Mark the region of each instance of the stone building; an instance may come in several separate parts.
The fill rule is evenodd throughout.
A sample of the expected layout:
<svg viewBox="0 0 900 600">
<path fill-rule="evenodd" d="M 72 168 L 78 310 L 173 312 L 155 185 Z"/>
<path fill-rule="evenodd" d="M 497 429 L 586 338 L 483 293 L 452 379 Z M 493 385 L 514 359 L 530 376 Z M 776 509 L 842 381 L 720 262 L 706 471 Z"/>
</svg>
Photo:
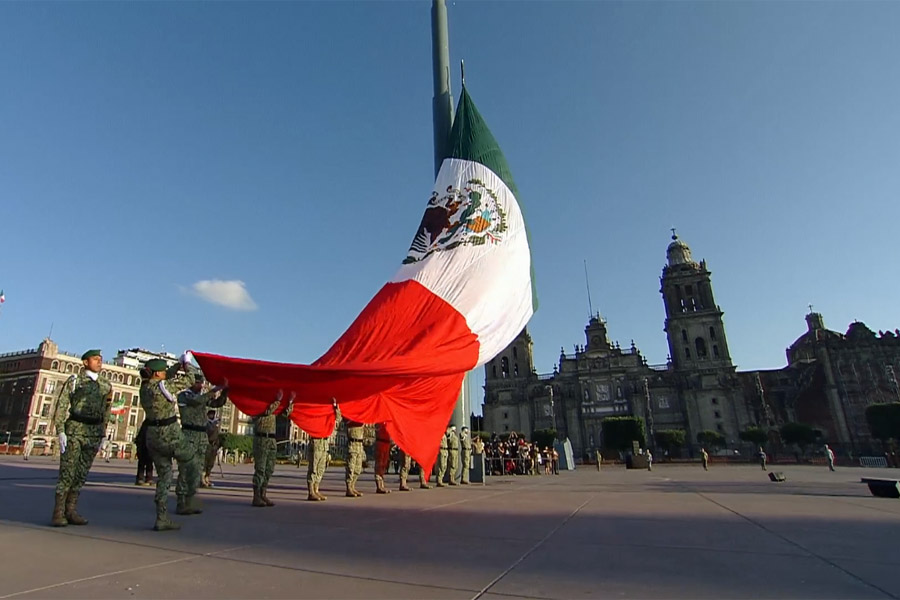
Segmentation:
<svg viewBox="0 0 900 600">
<path fill-rule="evenodd" d="M 705 260 L 695 261 L 687 244 L 673 234 L 660 279 L 660 291 L 665 309 L 665 328 L 670 355 L 665 365 L 649 365 L 633 342 L 626 350 L 609 340 L 605 321 L 598 315 L 591 317 L 586 327 L 584 345 L 576 344 L 572 355 L 562 351 L 552 373 L 539 375 L 534 368 L 532 339 L 525 329 L 505 350 L 485 365 L 484 430 L 501 434 L 515 431 L 529 435 L 535 430 L 554 428 L 570 439 L 576 456 L 586 456 L 601 445 L 601 420 L 609 416 L 630 415 L 644 418 L 649 434 L 662 429 L 684 429 L 690 454 L 698 448 L 697 434 L 708 429 L 725 437 L 726 450 L 754 451 L 750 444 L 740 442 L 739 433 L 754 425 L 772 430 L 787 422 L 803 422 L 823 431 L 823 440 L 849 452 L 868 451 L 872 445 L 864 415 L 865 407 L 874 402 L 900 401 L 900 331 L 874 333 L 861 323 L 853 323 L 844 335 L 825 329 L 822 316 L 812 312 L 806 317 L 808 330 L 787 349 L 788 365 L 780 369 L 738 372 L 732 361 L 721 308 L 716 304 L 710 273 Z"/>
</svg>

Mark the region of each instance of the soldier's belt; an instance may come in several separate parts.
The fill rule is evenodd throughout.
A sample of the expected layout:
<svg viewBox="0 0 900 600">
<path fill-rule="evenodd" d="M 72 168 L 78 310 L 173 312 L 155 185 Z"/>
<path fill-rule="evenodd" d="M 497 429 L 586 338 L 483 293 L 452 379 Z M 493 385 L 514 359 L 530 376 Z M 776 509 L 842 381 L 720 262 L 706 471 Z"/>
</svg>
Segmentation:
<svg viewBox="0 0 900 600">
<path fill-rule="evenodd" d="M 254 432 L 255 437 L 270 438 L 276 438 L 276 434 L 274 433 Z"/>
<path fill-rule="evenodd" d="M 348 443 L 364 443 L 364 441 L 363 439 L 359 439 L 349 438 L 348 441 Z"/>
<path fill-rule="evenodd" d="M 158 427 L 161 426 L 166 426 L 177 422 L 177 416 L 173 416 L 169 418 L 149 420 L 148 422 L 148 426 Z"/>
<path fill-rule="evenodd" d="M 70 413 L 69 420 L 75 421 L 81 423 L 89 425 L 99 425 L 102 421 L 102 417 L 90 417 L 82 415 L 75 413 Z"/>
<path fill-rule="evenodd" d="M 182 429 L 187 430 L 206 433 L 206 426 L 200 425 L 194 425 L 186 424 L 182 423 Z"/>
</svg>

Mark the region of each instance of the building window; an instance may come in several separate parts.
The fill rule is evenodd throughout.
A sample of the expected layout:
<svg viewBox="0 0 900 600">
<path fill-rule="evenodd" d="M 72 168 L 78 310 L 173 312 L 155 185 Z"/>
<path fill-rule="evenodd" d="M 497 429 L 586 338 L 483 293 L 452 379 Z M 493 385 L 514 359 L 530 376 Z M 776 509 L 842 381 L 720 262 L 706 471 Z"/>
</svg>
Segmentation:
<svg viewBox="0 0 900 600">
<path fill-rule="evenodd" d="M 717 423 L 717 430 L 720 432 L 724 431 L 723 430 L 723 426 L 720 422 L 718 425 Z"/>
<path fill-rule="evenodd" d="M 503 418 L 506 419 L 508 418 L 508 413 L 506 412 L 503 413 Z"/>
<path fill-rule="evenodd" d="M 66 373 L 72 373 L 73 369 L 73 365 L 71 364 L 67 364 L 65 370 Z"/>
<path fill-rule="evenodd" d="M 508 425 L 504 425 L 504 432 L 508 432 L 509 431 L 509 427 Z"/>
<path fill-rule="evenodd" d="M 716 339 L 716 335 L 715 328 L 711 326 L 709 328 L 709 333 L 711 340 L 715 340 Z"/>
<path fill-rule="evenodd" d="M 501 374 L 503 378 L 509 377 L 509 362 L 507 357 L 503 357 L 501 360 Z"/>
<path fill-rule="evenodd" d="M 51 370 L 57 371 L 58 369 L 59 371 L 60 364 L 58 360 L 54 360 L 51 364 Z"/>
<path fill-rule="evenodd" d="M 517 348 L 515 347 L 513 347 L 513 358 L 516 359 L 517 359 Z"/>
<path fill-rule="evenodd" d="M 514 376 L 518 377 L 519 373 L 519 370 L 518 365 L 516 362 L 514 365 Z"/>
<path fill-rule="evenodd" d="M 40 415 L 45 418 L 49 417 L 51 404 L 47 403 L 46 403 L 42 405 Z"/>
<path fill-rule="evenodd" d="M 685 329 L 684 329 L 681 330 L 682 340 L 687 343 L 688 339 L 687 333 Z"/>
<path fill-rule="evenodd" d="M 691 357 L 690 349 L 687 347 L 684 348 L 685 355 L 687 359 L 690 359 Z"/>
<path fill-rule="evenodd" d="M 715 357 L 719 357 L 720 356 L 718 347 L 717 345 L 713 345 L 713 353 Z"/>
<path fill-rule="evenodd" d="M 492 365 L 491 370 L 492 368 L 492 377 L 496 378 L 497 376 L 497 374 L 496 365 Z"/>
<path fill-rule="evenodd" d="M 705 358 L 707 355 L 707 349 L 706 344 L 704 339 L 698 336 L 695 340 L 695 345 L 696 351 L 698 358 Z"/>
<path fill-rule="evenodd" d="M 718 405 L 719 403 L 717 398 L 713 397 L 711 400 L 711 403 L 714 405 Z"/>
<path fill-rule="evenodd" d="M 135 414 L 131 414 L 129 418 L 129 426 L 133 427 L 136 426 L 137 415 Z"/>
<path fill-rule="evenodd" d="M 658 399 L 658 408 L 662 409 L 666 409 L 670 407 L 668 398 L 664 397 L 662 397 Z"/>
<path fill-rule="evenodd" d="M 128 429 L 126 432 L 126 441 L 128 442 L 132 442 L 135 434 L 133 429 Z"/>
<path fill-rule="evenodd" d="M 139 396 L 140 395 L 136 394 L 132 397 L 131 406 L 137 406 L 139 401 Z"/>
<path fill-rule="evenodd" d="M 39 435 L 45 435 L 47 432 L 47 424 L 43 423 L 42 423 L 38 425 L 36 432 Z"/>
<path fill-rule="evenodd" d="M 721 418 L 721 414 L 720 411 L 714 411 L 714 414 L 715 418 Z"/>
</svg>

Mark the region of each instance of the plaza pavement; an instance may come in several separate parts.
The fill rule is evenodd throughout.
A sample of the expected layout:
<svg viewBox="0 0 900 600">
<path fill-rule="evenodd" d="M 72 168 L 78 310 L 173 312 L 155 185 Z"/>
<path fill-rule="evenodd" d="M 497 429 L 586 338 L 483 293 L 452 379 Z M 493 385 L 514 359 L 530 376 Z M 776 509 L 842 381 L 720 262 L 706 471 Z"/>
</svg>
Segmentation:
<svg viewBox="0 0 900 600">
<path fill-rule="evenodd" d="M 375 494 L 371 470 L 363 475 L 359 500 L 342 497 L 342 470 L 330 468 L 323 486 L 328 502 L 306 502 L 305 469 L 278 465 L 269 492 L 277 507 L 251 508 L 251 466 L 225 467 L 224 478 L 216 472 L 214 489 L 201 491 L 206 509 L 202 515 L 175 518 L 184 526 L 180 532 L 153 533 L 153 490 L 133 486 L 134 465 L 125 461 L 97 462 L 81 497 L 80 510 L 92 522 L 86 527 L 49 528 L 57 464 L 50 458 L 0 457 L 0 598 L 186 598 L 205 599 L 256 598 L 688 598 L 900 598 L 900 500 L 871 497 L 859 476 L 899 476 L 900 470 L 779 466 L 788 482 L 771 483 L 757 466 L 714 466 L 706 473 L 698 466 L 656 466 L 652 472 L 583 468 L 556 476 L 491 478 L 487 485 Z M 387 479 L 396 491 L 396 475 Z"/>
</svg>

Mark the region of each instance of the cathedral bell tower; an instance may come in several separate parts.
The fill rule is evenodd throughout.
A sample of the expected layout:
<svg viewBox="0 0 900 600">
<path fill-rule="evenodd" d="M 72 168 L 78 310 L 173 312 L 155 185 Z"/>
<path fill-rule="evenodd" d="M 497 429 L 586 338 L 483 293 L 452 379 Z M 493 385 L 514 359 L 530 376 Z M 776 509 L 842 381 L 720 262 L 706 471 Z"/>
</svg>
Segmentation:
<svg viewBox="0 0 900 600">
<path fill-rule="evenodd" d="M 689 246 L 677 237 L 673 228 L 672 240 L 667 249 L 667 265 L 663 268 L 660 280 L 666 314 L 665 329 L 668 341 L 670 354 L 675 370 L 690 370 L 714 368 L 731 368 L 732 364 L 724 330 L 723 313 L 715 303 L 710 274 L 703 259 L 698 263 L 693 260 Z"/>
</svg>

